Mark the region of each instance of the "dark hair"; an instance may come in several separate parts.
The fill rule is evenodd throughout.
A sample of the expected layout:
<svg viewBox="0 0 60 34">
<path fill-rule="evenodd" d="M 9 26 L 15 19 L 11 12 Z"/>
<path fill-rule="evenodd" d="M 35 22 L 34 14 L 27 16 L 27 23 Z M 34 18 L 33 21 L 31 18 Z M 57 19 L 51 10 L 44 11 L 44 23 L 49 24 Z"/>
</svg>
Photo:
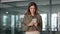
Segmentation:
<svg viewBox="0 0 60 34">
<path fill-rule="evenodd" d="M 35 6 L 35 13 L 33 14 L 38 14 L 37 10 L 37 6 L 35 2 L 31 2 L 28 4 L 27 13 L 26 11 L 25 15 L 31 15 L 30 8 L 31 6 Z"/>
</svg>

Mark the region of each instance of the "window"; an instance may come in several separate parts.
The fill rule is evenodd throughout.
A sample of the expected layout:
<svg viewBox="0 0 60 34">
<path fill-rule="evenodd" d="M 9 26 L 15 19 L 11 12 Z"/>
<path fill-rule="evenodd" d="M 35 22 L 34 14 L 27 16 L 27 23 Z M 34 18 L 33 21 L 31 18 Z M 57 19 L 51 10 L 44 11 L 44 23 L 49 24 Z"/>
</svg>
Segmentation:
<svg viewBox="0 0 60 34">
<path fill-rule="evenodd" d="M 5 15 L 3 15 L 3 26 L 6 26 L 7 22 L 7 16 Z"/>
<path fill-rule="evenodd" d="M 55 12 L 53 15 L 52 13 L 51 20 L 51 25 L 52 31 L 57 31 L 57 14 Z"/>
<path fill-rule="evenodd" d="M 42 18 L 42 31 L 46 31 L 47 21 L 47 14 L 40 14 Z"/>
<path fill-rule="evenodd" d="M 11 27 L 14 27 L 15 20 L 14 22 L 15 18 L 14 20 L 15 16 L 13 15 L 11 15 Z"/>
</svg>

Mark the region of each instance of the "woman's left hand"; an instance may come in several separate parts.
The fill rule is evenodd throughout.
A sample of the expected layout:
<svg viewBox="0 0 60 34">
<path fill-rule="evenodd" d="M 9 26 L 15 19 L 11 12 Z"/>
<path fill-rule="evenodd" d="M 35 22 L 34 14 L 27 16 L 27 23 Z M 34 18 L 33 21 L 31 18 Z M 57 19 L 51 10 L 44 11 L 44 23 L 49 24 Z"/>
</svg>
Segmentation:
<svg viewBox="0 0 60 34">
<path fill-rule="evenodd" d="M 37 23 L 34 23 L 35 26 L 37 26 Z"/>
</svg>

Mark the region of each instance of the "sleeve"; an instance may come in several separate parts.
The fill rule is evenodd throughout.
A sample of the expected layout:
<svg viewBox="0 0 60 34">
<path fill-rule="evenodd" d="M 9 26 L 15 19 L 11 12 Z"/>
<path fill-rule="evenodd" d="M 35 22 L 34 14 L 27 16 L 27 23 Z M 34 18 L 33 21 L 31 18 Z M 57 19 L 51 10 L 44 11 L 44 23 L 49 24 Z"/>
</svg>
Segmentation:
<svg viewBox="0 0 60 34">
<path fill-rule="evenodd" d="M 38 21 L 38 27 L 40 30 L 41 32 L 42 30 L 42 18 L 39 14 Z"/>
<path fill-rule="evenodd" d="M 23 21 L 22 27 L 22 31 L 27 31 L 29 26 L 28 25 L 29 21 L 27 16 L 24 16 Z"/>
</svg>

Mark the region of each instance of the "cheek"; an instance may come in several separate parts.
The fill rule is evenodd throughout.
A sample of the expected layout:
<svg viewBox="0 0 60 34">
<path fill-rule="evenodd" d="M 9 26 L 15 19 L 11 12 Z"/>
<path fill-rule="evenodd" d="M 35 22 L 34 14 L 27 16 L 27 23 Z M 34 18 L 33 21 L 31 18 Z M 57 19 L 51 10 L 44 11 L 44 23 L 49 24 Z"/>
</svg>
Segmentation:
<svg viewBox="0 0 60 34">
<path fill-rule="evenodd" d="M 29 10 L 32 11 L 32 9 Z"/>
<path fill-rule="evenodd" d="M 35 8 L 33 11 L 35 12 Z"/>
<path fill-rule="evenodd" d="M 33 11 L 32 7 L 31 9 L 30 7 L 30 11 Z"/>
</svg>

